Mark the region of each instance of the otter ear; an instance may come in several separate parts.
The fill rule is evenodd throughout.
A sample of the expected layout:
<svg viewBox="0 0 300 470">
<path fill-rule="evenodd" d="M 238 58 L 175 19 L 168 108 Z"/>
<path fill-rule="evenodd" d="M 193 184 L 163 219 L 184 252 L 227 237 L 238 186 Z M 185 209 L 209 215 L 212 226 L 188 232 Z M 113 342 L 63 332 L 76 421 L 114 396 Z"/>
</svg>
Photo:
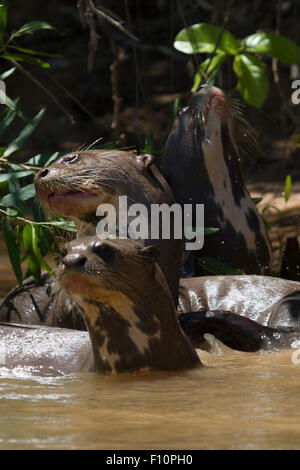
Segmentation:
<svg viewBox="0 0 300 470">
<path fill-rule="evenodd" d="M 146 170 L 151 167 L 155 159 L 155 158 L 153 155 L 149 154 L 143 154 L 139 155 L 136 155 L 136 160 L 139 164 L 141 166 L 142 170 Z"/>
<path fill-rule="evenodd" d="M 156 246 L 150 245 L 152 246 L 148 246 L 142 249 L 142 253 L 149 262 L 153 264 L 157 259 L 159 255 L 160 251 Z"/>
</svg>

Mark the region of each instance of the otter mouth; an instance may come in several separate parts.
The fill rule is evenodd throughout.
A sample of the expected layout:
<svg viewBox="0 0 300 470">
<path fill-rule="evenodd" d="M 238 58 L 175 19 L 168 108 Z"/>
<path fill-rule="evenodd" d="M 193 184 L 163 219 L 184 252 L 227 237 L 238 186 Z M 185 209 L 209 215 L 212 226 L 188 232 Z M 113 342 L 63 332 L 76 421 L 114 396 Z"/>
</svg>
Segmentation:
<svg viewBox="0 0 300 470">
<path fill-rule="evenodd" d="M 227 121 L 228 115 L 228 103 L 226 98 L 223 93 L 216 92 L 209 95 L 203 95 L 199 96 L 195 95 L 195 99 L 193 100 L 190 108 L 188 107 L 185 109 L 188 110 L 189 108 L 192 112 L 192 118 L 199 121 L 201 127 L 206 128 L 209 121 L 213 121 L 217 120 L 221 122 Z M 185 110 L 181 110 L 184 112 Z"/>
<path fill-rule="evenodd" d="M 71 295 L 76 296 L 76 294 L 80 294 L 80 296 L 85 296 L 93 299 L 97 285 L 90 277 L 86 275 L 84 269 L 80 270 L 74 270 L 67 268 L 60 272 L 59 277 L 59 281 L 62 287 L 68 291 Z"/>
<path fill-rule="evenodd" d="M 56 203 L 57 202 L 59 202 L 70 199 L 75 199 L 79 200 L 99 196 L 99 194 L 97 190 L 91 190 L 84 189 L 77 191 L 73 191 L 62 193 L 50 193 L 47 198 L 50 206 Z"/>
<path fill-rule="evenodd" d="M 68 216 L 75 216 L 80 218 L 85 215 L 91 213 L 96 212 L 96 209 L 99 204 L 99 191 L 95 190 L 84 189 L 80 190 L 56 193 L 53 192 L 47 195 L 47 203 L 50 208 L 51 209 L 63 215 Z"/>
</svg>

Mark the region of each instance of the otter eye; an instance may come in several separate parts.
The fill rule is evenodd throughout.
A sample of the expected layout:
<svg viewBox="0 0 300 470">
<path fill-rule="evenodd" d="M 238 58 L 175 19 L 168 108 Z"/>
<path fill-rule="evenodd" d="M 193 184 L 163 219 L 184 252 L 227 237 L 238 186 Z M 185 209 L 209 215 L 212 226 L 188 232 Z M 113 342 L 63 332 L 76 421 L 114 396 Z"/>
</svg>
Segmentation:
<svg viewBox="0 0 300 470">
<path fill-rule="evenodd" d="M 98 241 L 93 245 L 92 250 L 92 252 L 96 254 L 104 261 L 106 262 L 110 262 L 113 259 L 114 255 L 114 250 L 110 245 L 104 244 L 99 241 Z"/>
<path fill-rule="evenodd" d="M 61 162 L 69 164 L 75 163 L 76 161 L 79 157 L 79 155 L 77 154 L 70 154 L 72 155 L 67 155 L 61 159 Z"/>
</svg>

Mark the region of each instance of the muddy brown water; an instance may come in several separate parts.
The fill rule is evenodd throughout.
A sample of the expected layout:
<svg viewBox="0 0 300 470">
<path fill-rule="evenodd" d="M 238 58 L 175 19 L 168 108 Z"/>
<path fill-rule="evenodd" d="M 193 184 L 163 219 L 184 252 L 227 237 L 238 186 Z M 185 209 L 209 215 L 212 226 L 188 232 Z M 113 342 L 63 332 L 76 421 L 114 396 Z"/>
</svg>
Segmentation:
<svg viewBox="0 0 300 470">
<path fill-rule="evenodd" d="M 0 378 L 0 449 L 252 449 L 300 449 L 300 412 L 298 406 L 300 383 L 300 365 L 294 365 L 291 360 L 291 351 L 270 354 L 252 353 L 241 353 L 218 347 L 214 353 L 200 353 L 205 366 L 196 370 L 174 374 L 160 372 L 114 377 L 103 377 L 90 374 L 55 378 L 34 378 L 17 371 L 14 376 L 1 373 Z"/>
<path fill-rule="evenodd" d="M 298 403 L 300 384 L 300 364 L 292 362 L 293 349 L 270 353 L 244 353 L 233 351 L 214 341 L 213 353 L 199 352 L 204 367 L 175 374 L 159 372 L 144 373 L 114 377 L 85 374 L 54 378 L 34 377 L 20 369 L 10 373 L 0 368 L 0 449 L 300 449 L 300 413 Z M 4 296 L 15 284 L 15 279 L 9 264 L 5 248 L 0 238 L 0 297 Z M 290 226 L 288 234 L 294 230 Z"/>
</svg>

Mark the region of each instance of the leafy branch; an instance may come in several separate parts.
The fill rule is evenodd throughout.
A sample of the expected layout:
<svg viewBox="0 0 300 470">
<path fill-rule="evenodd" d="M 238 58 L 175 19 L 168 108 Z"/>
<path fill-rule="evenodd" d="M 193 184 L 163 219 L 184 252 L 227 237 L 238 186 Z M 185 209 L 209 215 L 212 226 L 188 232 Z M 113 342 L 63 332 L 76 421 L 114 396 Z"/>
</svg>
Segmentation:
<svg viewBox="0 0 300 470">
<path fill-rule="evenodd" d="M 288 64 L 300 64 L 300 48 L 291 40 L 279 34 L 268 32 L 258 32 L 239 40 L 230 32 L 215 25 L 204 23 L 198 23 L 182 30 L 178 33 L 173 44 L 174 48 L 186 54 L 204 53 L 214 54 L 212 58 L 205 59 L 199 66 L 194 78 L 194 83 L 192 89 L 193 93 L 205 79 L 209 84 L 209 79 L 214 77 L 220 66 L 233 56 L 233 69 L 237 78 L 237 88 L 245 102 L 257 108 L 262 106 L 269 92 L 269 81 L 265 64 L 261 57 L 267 56 L 277 59 L 281 62 Z"/>
</svg>

